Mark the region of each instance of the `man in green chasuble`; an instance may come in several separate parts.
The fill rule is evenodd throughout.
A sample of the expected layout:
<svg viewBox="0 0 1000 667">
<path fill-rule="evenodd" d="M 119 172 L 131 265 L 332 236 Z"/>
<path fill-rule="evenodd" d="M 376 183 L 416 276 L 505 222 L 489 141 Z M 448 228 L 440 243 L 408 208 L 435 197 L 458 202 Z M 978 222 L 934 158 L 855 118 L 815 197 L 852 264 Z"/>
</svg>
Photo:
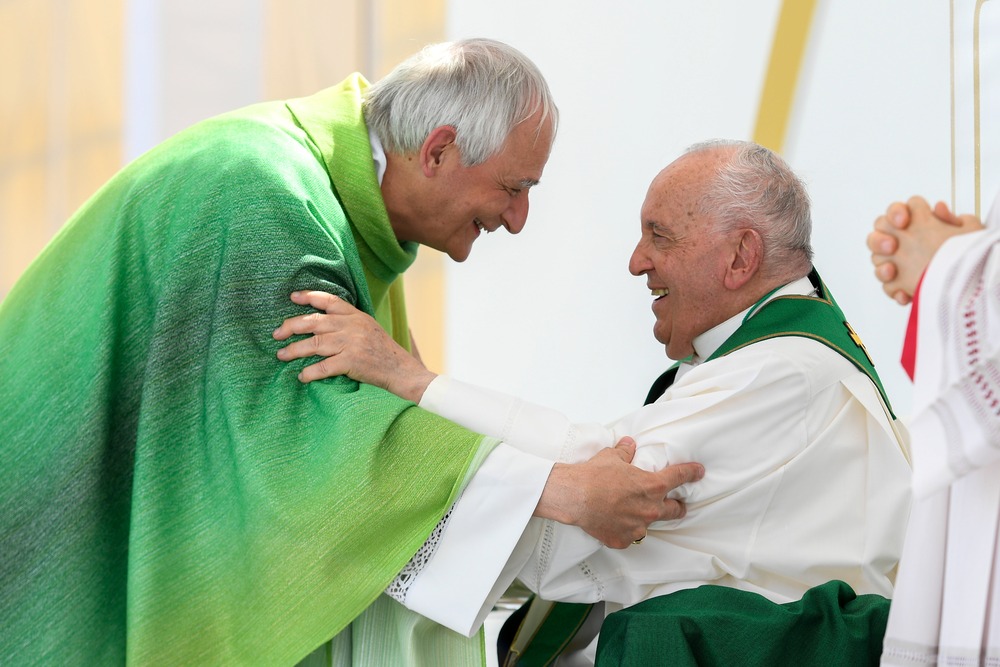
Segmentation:
<svg viewBox="0 0 1000 667">
<path fill-rule="evenodd" d="M 382 595 L 485 463 L 504 458 L 495 485 L 542 479 L 544 489 L 509 510 L 515 521 L 540 516 L 578 525 L 608 545 L 623 547 L 645 533 L 648 522 L 681 517 L 684 506 L 664 497 L 669 490 L 700 475 L 697 464 L 650 473 L 631 466 L 629 446 L 605 449 L 585 463 L 554 464 L 448 422 L 380 389 L 340 377 L 304 385 L 296 377 L 304 365 L 279 362 L 272 330 L 282 319 L 309 311 L 287 298 L 296 289 L 330 292 L 370 314 L 406 349 L 411 347 L 400 279 L 423 243 L 463 262 L 482 231 L 520 232 L 527 218 L 529 189 L 541 179 L 556 130 L 557 111 L 544 80 L 533 64 L 512 48 L 486 39 L 429 46 L 372 87 L 358 74 L 309 98 L 259 104 L 203 121 L 169 139 L 125 167 L 82 206 L 0 304 L 0 465 L 5 477 L 0 489 L 0 654 L 6 664 L 289 665 L 305 660 L 337 665 L 480 664 L 483 639 L 446 630 Z M 485 573 L 489 586 L 500 585 L 500 573 Z"/>
</svg>

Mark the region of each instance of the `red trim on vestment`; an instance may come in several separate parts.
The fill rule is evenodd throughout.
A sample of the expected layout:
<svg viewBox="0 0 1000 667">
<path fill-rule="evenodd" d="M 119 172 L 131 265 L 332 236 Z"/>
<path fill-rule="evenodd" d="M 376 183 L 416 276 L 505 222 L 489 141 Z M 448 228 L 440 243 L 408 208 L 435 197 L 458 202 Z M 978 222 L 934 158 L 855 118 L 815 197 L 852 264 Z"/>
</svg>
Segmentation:
<svg viewBox="0 0 1000 667">
<path fill-rule="evenodd" d="M 920 289 L 924 275 L 922 274 L 914 293 L 912 300 L 911 309 L 906 329 L 900 363 L 913 382 L 915 372 L 917 339 L 918 307 Z"/>
</svg>

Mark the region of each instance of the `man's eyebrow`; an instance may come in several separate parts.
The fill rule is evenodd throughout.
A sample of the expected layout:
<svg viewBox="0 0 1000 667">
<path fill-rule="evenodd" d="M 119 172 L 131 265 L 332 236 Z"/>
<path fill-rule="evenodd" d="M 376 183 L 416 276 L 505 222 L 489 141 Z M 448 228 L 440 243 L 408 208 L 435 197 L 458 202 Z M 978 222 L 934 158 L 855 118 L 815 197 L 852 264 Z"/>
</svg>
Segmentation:
<svg viewBox="0 0 1000 667">
<path fill-rule="evenodd" d="M 669 229 L 653 220 L 645 220 L 643 224 L 647 228 L 651 231 L 655 231 L 663 233 L 669 232 Z"/>
<path fill-rule="evenodd" d="M 527 189 L 537 185 L 541 182 L 536 179 L 527 178 L 522 180 L 518 183 L 519 187 Z"/>
</svg>

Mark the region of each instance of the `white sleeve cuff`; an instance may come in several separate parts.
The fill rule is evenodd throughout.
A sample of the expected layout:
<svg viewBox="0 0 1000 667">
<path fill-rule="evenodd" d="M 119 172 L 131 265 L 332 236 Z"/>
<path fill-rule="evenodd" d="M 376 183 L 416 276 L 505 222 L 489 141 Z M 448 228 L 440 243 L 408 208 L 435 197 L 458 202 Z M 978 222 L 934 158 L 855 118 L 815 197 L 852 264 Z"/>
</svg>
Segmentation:
<svg viewBox="0 0 1000 667">
<path fill-rule="evenodd" d="M 486 459 L 453 509 L 451 517 L 442 534 L 436 550 L 426 565 L 415 577 L 407 592 L 404 605 L 410 609 L 454 631 L 470 636 L 477 632 L 496 602 L 509 586 L 530 555 L 542 521 L 530 521 L 554 462 L 524 453 L 501 443 Z"/>
</svg>

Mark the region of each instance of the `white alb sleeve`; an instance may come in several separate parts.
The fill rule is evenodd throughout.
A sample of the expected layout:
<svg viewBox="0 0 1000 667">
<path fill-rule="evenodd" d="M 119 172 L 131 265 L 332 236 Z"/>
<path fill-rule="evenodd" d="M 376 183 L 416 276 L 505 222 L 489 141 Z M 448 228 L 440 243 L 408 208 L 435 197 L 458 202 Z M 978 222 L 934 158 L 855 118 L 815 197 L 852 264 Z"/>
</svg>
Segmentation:
<svg viewBox="0 0 1000 667">
<path fill-rule="evenodd" d="M 555 460 L 573 462 L 587 459 L 602 448 L 614 444 L 611 432 L 597 425 L 574 425 L 562 414 L 504 394 L 439 376 L 427 387 L 419 406 L 475 431 L 503 441 L 488 456 L 455 505 L 431 555 L 408 584 L 403 603 L 412 610 L 467 636 L 477 631 L 493 607 L 521 569 L 525 567 L 540 535 L 542 522 L 531 518 Z"/>
<path fill-rule="evenodd" d="M 512 582 L 531 554 L 541 525 L 539 520 L 530 521 L 553 462 L 526 454 L 501 443 L 487 458 L 455 505 L 433 553 L 421 570 L 413 576 L 403 602 L 406 607 L 457 632 L 470 636 L 478 630 L 496 603 Z"/>
</svg>

